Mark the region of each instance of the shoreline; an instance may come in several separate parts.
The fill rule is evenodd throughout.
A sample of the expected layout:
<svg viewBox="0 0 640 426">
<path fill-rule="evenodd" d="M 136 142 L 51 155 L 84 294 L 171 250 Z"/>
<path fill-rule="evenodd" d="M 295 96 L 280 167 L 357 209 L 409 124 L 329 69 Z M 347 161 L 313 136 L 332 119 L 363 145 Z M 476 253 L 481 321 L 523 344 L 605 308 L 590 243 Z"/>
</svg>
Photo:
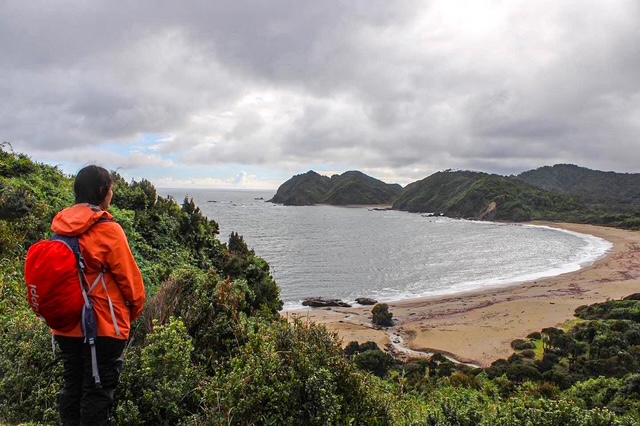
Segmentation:
<svg viewBox="0 0 640 426">
<path fill-rule="evenodd" d="M 299 310 L 283 311 L 281 315 L 302 318 L 324 325 L 338 335 L 344 346 L 352 341 L 374 341 L 382 348 L 401 356 L 404 348 L 416 352 L 403 355 L 408 357 L 441 353 L 462 362 L 486 367 L 496 360 L 510 356 L 513 352 L 509 343 L 518 338 L 524 338 L 530 333 L 548 327 L 557 327 L 574 319 L 573 313 L 577 307 L 623 297 L 640 291 L 640 232 L 590 225 L 536 221 L 527 224 L 551 227 L 595 236 L 611 242 L 612 247 L 607 254 L 589 266 L 556 276 L 518 283 L 513 285 L 446 295 L 419 298 L 387 303 L 394 320 L 394 326 L 386 329 L 374 329 L 371 323 L 371 306 L 344 308 L 310 308 Z"/>
</svg>

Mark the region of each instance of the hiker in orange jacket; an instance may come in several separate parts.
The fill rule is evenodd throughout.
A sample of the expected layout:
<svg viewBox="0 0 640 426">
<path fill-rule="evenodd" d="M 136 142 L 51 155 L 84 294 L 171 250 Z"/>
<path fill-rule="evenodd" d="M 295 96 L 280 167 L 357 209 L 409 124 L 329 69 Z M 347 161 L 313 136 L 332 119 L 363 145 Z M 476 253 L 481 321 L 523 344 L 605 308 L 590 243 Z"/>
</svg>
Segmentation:
<svg viewBox="0 0 640 426">
<path fill-rule="evenodd" d="M 130 333 L 131 325 L 142 313 L 146 297 L 142 276 L 130 249 L 127 239 L 120 225 L 113 221 L 113 217 L 108 211 L 113 195 L 113 181 L 109 172 L 102 167 L 91 165 L 79 171 L 74 181 L 75 205 L 63 210 L 54 218 L 51 229 L 58 234 L 68 236 L 77 236 L 86 265 L 87 282 L 91 285 L 104 271 L 104 286 L 100 282 L 89 294 L 89 298 L 94 302 L 97 324 L 96 355 L 101 384 L 98 388 L 94 381 L 89 344 L 85 343 L 79 319 L 77 326 L 69 332 L 51 330 L 60 349 L 63 366 L 64 385 L 59 398 L 61 420 L 63 425 L 110 425 L 110 411 L 114 402 L 114 395 L 123 363 L 123 352 Z"/>
</svg>

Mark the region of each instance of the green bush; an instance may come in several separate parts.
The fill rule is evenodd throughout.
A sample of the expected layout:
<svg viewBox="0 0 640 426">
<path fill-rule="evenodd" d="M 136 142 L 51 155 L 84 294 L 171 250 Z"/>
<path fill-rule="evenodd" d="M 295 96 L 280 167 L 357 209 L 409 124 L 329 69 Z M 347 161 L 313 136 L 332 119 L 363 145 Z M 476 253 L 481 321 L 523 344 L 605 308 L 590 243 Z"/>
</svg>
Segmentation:
<svg viewBox="0 0 640 426">
<path fill-rule="evenodd" d="M 154 329 L 147 337 L 147 344 L 140 348 L 134 346 L 128 350 L 119 388 L 118 403 L 116 414 L 117 424 L 138 425 L 148 424 L 163 425 L 177 424 L 179 420 L 198 409 L 200 386 L 203 375 L 197 366 L 192 365 L 191 356 L 194 349 L 192 340 L 188 335 L 184 324 L 179 320 L 171 318 L 164 326 L 154 322 Z"/>
<path fill-rule="evenodd" d="M 530 340 L 518 339 L 517 339 L 511 342 L 511 348 L 515 350 L 521 350 L 534 349 L 536 348 L 535 343 Z"/>
<path fill-rule="evenodd" d="M 541 399 L 526 397 L 517 398 L 511 398 L 503 403 L 496 405 L 495 411 L 488 413 L 481 424 L 489 426 L 533 425 L 540 426 L 564 426 L 568 425 L 577 426 L 630 426 L 636 423 L 629 419 L 617 418 L 614 413 L 605 409 L 584 410 L 578 405 L 569 401 Z"/>
<path fill-rule="evenodd" d="M 3 313 L 0 317 L 0 393 L 0 422 L 15 424 L 25 422 L 33 422 L 54 423 L 58 417 L 57 400 L 62 381 L 62 372 L 61 363 L 57 362 L 52 349 L 52 342 L 48 327 L 29 310 L 15 310 L 9 316 Z"/>
<path fill-rule="evenodd" d="M 243 425 L 260 424 L 295 425 L 356 424 L 388 424 L 388 418 L 386 412 L 365 376 L 360 375 L 344 356 L 335 336 L 324 328 L 297 320 L 290 324 L 283 320 L 272 321 L 242 319 L 242 327 L 247 336 L 247 343 L 240 347 L 237 354 L 228 365 L 221 367 L 205 391 L 205 420 L 207 424 L 239 424 Z"/>
<path fill-rule="evenodd" d="M 395 359 L 389 354 L 378 349 L 379 350 L 368 350 L 358 353 L 354 358 L 355 364 L 361 369 L 382 378 L 386 376 L 390 369 L 395 363 Z"/>
<path fill-rule="evenodd" d="M 393 319 L 392 321 L 393 314 L 389 310 L 389 306 L 385 303 L 380 303 L 382 304 L 377 304 L 373 307 L 372 311 L 372 323 L 376 325 L 383 326 L 393 326 Z"/>
</svg>

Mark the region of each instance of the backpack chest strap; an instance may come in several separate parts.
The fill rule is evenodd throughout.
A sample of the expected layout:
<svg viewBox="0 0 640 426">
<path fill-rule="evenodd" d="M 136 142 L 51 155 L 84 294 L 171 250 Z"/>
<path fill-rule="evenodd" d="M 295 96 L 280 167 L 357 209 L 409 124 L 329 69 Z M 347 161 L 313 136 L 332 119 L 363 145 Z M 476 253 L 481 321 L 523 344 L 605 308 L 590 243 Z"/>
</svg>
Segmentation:
<svg viewBox="0 0 640 426">
<path fill-rule="evenodd" d="M 117 321 L 113 304 L 108 291 L 106 283 L 104 277 L 106 270 L 103 269 L 96 278 L 89 288 L 85 291 L 84 284 L 82 290 L 85 301 L 85 306 L 90 306 L 89 296 L 98 285 L 101 284 L 105 292 L 107 298 L 111 316 L 114 328 L 117 336 L 121 336 L 121 334 Z M 79 271 L 81 282 L 88 283 L 86 276 L 83 270 Z"/>
</svg>

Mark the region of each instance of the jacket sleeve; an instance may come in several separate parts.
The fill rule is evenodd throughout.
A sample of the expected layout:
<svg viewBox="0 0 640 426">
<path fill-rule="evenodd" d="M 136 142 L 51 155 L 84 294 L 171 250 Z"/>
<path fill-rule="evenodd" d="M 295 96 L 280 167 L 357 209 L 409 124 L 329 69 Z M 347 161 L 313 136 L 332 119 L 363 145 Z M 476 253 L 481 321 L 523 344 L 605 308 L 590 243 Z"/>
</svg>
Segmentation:
<svg viewBox="0 0 640 426">
<path fill-rule="evenodd" d="M 113 275 L 130 309 L 130 319 L 132 322 L 139 318 L 143 311 L 146 298 L 145 288 L 142 275 L 130 249 L 126 235 L 119 224 L 113 222 L 110 232 L 111 241 L 110 246 L 111 249 L 108 255 L 108 268 Z"/>
</svg>

